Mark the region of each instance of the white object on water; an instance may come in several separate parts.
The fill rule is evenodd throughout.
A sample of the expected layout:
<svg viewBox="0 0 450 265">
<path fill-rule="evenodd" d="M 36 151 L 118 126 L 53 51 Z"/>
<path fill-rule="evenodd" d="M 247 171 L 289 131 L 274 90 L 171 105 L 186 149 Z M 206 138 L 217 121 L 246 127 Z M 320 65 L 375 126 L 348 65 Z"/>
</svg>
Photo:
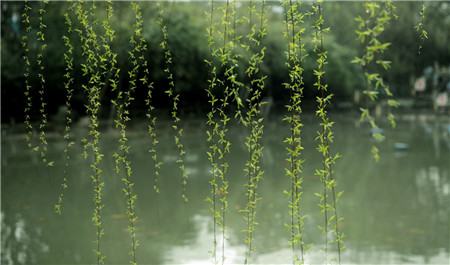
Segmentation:
<svg viewBox="0 0 450 265">
<path fill-rule="evenodd" d="M 405 143 L 397 142 L 398 143 L 394 143 L 394 148 L 397 150 L 401 151 L 408 150 L 409 148 L 409 144 Z"/>
</svg>

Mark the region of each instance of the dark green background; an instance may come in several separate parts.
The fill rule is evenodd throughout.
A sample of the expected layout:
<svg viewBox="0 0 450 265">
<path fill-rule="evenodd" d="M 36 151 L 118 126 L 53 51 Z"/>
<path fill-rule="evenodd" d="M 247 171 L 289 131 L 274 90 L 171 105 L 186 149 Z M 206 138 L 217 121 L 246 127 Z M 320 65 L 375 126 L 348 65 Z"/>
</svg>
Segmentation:
<svg viewBox="0 0 450 265">
<path fill-rule="evenodd" d="M 397 97 L 409 97 L 411 93 L 411 79 L 422 74 L 425 67 L 435 65 L 448 66 L 450 62 L 450 2 L 440 1 L 427 3 L 425 26 L 430 38 L 423 43 L 423 53 L 418 57 L 419 38 L 414 28 L 418 22 L 421 2 L 416 2 L 396 2 L 398 18 L 393 21 L 381 38 L 393 43 L 385 54 L 386 59 L 392 60 L 392 68 L 383 74 Z M 164 4 L 169 34 L 169 45 L 174 57 L 174 73 L 176 81 L 176 87 L 182 94 L 182 112 L 205 113 L 206 91 L 208 71 L 204 61 L 209 55 L 207 40 L 208 17 L 205 13 L 209 8 L 208 1 L 196 1 L 191 3 L 175 2 Z M 360 67 L 349 62 L 362 53 L 362 48 L 356 39 L 354 17 L 365 14 L 362 3 L 354 2 L 328 2 L 323 5 L 326 24 L 331 30 L 326 39 L 325 45 L 329 52 L 326 78 L 330 88 L 337 98 L 336 102 L 352 101 L 354 90 L 364 89 L 364 81 Z M 23 118 L 24 88 L 22 51 L 20 44 L 20 38 L 23 31 L 20 24 L 20 17 L 23 7 L 23 2 L 8 2 L 1 2 L 2 18 L 1 24 L 2 30 L 1 41 L 2 123 L 20 122 Z M 64 47 L 62 37 L 65 32 L 63 15 L 68 5 L 63 2 L 50 2 L 45 21 L 48 25 L 46 34 L 48 46 L 45 63 L 46 67 L 48 111 L 51 119 L 56 119 L 58 110 L 64 103 L 65 92 L 63 86 L 64 63 L 63 59 Z M 287 70 L 285 64 L 285 56 L 286 42 L 282 34 L 284 27 L 282 10 L 279 2 L 268 2 L 268 13 L 269 18 L 268 35 L 264 42 L 267 47 L 267 52 L 262 69 L 268 76 L 265 93 L 272 96 L 277 107 L 283 108 L 288 95 L 282 85 L 287 79 Z M 162 70 L 162 52 L 158 44 L 161 39 L 161 33 L 156 21 L 157 11 L 155 2 L 141 2 L 144 18 L 144 35 L 149 43 L 149 50 L 147 54 L 151 69 L 151 79 L 156 83 L 155 104 L 161 110 L 165 110 L 170 103 L 162 91 L 161 83 L 164 77 Z M 125 89 L 128 85 L 127 78 L 129 38 L 133 31 L 134 15 L 128 2 L 114 2 L 115 14 L 113 25 L 117 36 L 112 48 L 117 52 L 121 69 L 121 87 Z M 83 80 L 81 76 L 80 65 L 83 61 L 78 43 L 78 36 L 74 33 L 75 46 L 76 88 L 74 98 L 74 111 L 77 116 L 84 115 L 83 107 L 86 100 L 80 85 Z M 305 101 L 313 101 L 315 91 L 312 86 L 313 78 L 314 56 L 307 56 L 305 63 Z M 134 104 L 132 115 L 140 115 L 144 108 L 143 96 L 146 90 L 137 88 L 137 99 Z M 106 87 L 102 100 L 102 114 L 105 118 L 109 115 L 111 94 Z M 306 18 L 306 48 L 311 54 L 311 20 Z M 36 31 L 38 2 L 30 2 L 33 8 L 32 21 L 34 28 L 33 37 Z M 244 53 L 239 69 L 242 78 L 248 57 Z M 99 21 L 104 17 L 104 5 L 99 3 L 97 9 Z M 242 16 L 247 11 L 245 1 L 238 10 L 238 16 Z M 38 45 L 34 39 L 32 45 L 32 61 L 35 56 Z M 31 80 L 34 88 L 38 87 L 36 73 Z M 241 34 L 246 35 L 247 27 L 239 27 Z M 310 3 L 304 3 L 305 10 L 310 9 Z M 216 12 L 216 20 L 220 19 L 221 13 Z M 444 85 L 447 80 L 440 80 Z M 35 118 L 39 117 L 35 111 Z"/>
</svg>

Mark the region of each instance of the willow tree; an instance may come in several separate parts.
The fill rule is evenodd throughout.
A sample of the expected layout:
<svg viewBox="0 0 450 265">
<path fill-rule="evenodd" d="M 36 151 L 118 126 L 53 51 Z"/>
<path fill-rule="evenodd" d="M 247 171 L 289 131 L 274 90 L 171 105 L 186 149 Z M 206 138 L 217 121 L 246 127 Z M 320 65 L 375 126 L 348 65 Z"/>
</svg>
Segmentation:
<svg viewBox="0 0 450 265">
<path fill-rule="evenodd" d="M 208 199 L 213 220 L 213 248 L 214 264 L 218 263 L 217 250 L 219 229 L 221 233 L 221 263 L 225 263 L 226 219 L 228 208 L 230 138 L 228 132 L 232 120 L 242 123 L 248 132 L 245 142 L 249 157 L 245 164 L 246 184 L 246 207 L 242 212 L 246 223 L 245 234 L 246 253 L 244 263 L 248 263 L 254 250 L 253 244 L 256 224 L 256 207 L 259 199 L 258 186 L 263 175 L 262 156 L 263 117 L 261 113 L 266 76 L 261 70 L 266 50 L 262 42 L 267 34 L 266 1 L 262 0 L 259 11 L 255 1 L 249 1 L 248 33 L 242 42 L 236 28 L 238 23 L 236 1 L 227 0 L 223 5 L 220 29 L 214 23 L 214 1 L 212 0 L 209 16 L 208 44 L 211 55 L 206 62 L 209 68 L 209 76 L 207 92 L 210 109 L 207 115 L 207 126 L 208 158 L 212 168 L 210 181 L 211 191 Z M 65 70 L 64 80 L 66 113 L 64 136 L 66 143 L 64 150 L 65 168 L 61 194 L 54 209 L 60 214 L 67 182 L 67 171 L 70 158 L 72 114 L 71 100 L 74 92 L 74 78 L 72 30 L 79 35 L 84 61 L 81 66 L 83 75 L 86 80 L 82 87 L 87 99 L 85 106 L 89 117 L 89 134 L 83 141 L 85 158 L 90 158 L 94 208 L 92 219 L 96 229 L 96 252 L 97 264 L 103 264 L 105 259 L 100 242 L 104 234 L 102 209 L 104 181 L 101 166 L 103 155 L 100 146 L 99 114 L 102 91 L 106 86 L 116 94 L 112 102 L 117 112 L 113 123 L 120 133 L 118 150 L 114 153 L 116 174 L 122 176 L 128 221 L 128 229 L 131 240 L 130 263 L 136 265 L 136 250 L 138 245 L 136 229 L 136 196 L 134 189 L 127 127 L 130 120 L 130 109 L 139 83 L 147 90 L 145 102 L 148 125 L 147 130 L 152 142 L 150 153 L 155 164 L 154 190 L 159 193 L 159 171 L 161 164 L 157 156 L 156 118 L 153 103 L 154 84 L 149 80 L 150 72 L 146 58 L 147 44 L 143 34 L 143 15 L 139 4 L 131 3 L 135 18 L 132 35 L 130 39 L 128 87 L 119 87 L 120 72 L 116 54 L 112 48 L 116 36 L 111 24 L 113 16 L 113 6 L 111 1 L 106 2 L 106 16 L 101 22 L 101 34 L 96 16 L 96 2 L 88 9 L 84 1 L 78 1 L 64 15 L 67 33 L 62 37 L 66 50 L 64 54 Z M 290 181 L 290 190 L 285 192 L 289 196 L 290 232 L 289 242 L 292 249 L 293 264 L 305 263 L 303 196 L 303 141 L 302 101 L 304 94 L 305 30 L 303 6 L 299 1 L 283 0 L 285 32 L 287 43 L 287 64 L 289 79 L 284 85 L 289 93 L 289 100 L 285 122 L 290 126 L 289 135 L 285 140 L 287 156 L 287 165 L 285 172 Z M 316 194 L 320 198 L 319 205 L 323 220 L 322 230 L 324 239 L 325 263 L 328 259 L 330 244 L 336 245 L 338 264 L 344 247 L 337 204 L 342 193 L 337 192 L 336 174 L 333 169 L 339 155 L 332 152 L 332 145 L 334 141 L 333 122 L 329 116 L 329 108 L 333 98 L 325 79 L 328 54 L 324 44 L 324 36 L 328 31 L 322 9 L 322 1 L 317 1 L 312 6 L 313 54 L 316 66 L 313 72 L 315 83 L 317 108 L 315 114 L 319 121 L 319 128 L 316 139 L 317 149 L 321 156 L 321 165 L 315 172 L 321 183 L 321 192 Z M 389 108 L 387 118 L 393 128 L 396 124 L 392 109 L 399 105 L 382 76 L 381 69 L 388 70 L 391 62 L 381 56 L 389 48 L 390 42 L 381 42 L 381 36 L 395 15 L 395 7 L 391 1 L 381 2 L 364 2 L 366 16 L 356 18 L 358 25 L 357 35 L 364 48 L 364 53 L 352 61 L 362 66 L 367 87 L 364 93 L 372 101 L 377 102 L 381 93 L 386 95 Z M 182 185 L 182 198 L 187 201 L 186 191 L 188 177 L 184 163 L 185 151 L 182 141 L 183 133 L 179 111 L 180 94 L 176 89 L 174 76 L 172 72 L 173 57 L 169 45 L 169 37 L 163 6 L 159 4 L 158 24 L 162 34 L 160 45 L 164 54 L 163 70 L 166 75 L 165 91 L 171 103 L 172 126 L 178 154 L 177 164 L 181 172 Z M 38 11 L 39 25 L 37 31 L 38 51 L 37 58 L 40 125 L 39 144 L 34 148 L 48 167 L 54 163 L 47 158 L 47 138 L 45 132 L 47 125 L 45 63 L 46 44 L 44 16 L 46 12 L 47 1 L 43 1 Z M 32 30 L 30 20 L 31 7 L 26 1 L 21 20 L 26 30 L 20 42 L 24 50 L 25 78 L 25 107 L 24 111 L 27 143 L 32 148 L 33 127 L 31 123 L 32 101 L 30 50 L 30 34 Z M 384 138 L 369 107 L 361 109 L 361 119 L 367 121 L 375 132 L 373 136 L 377 142 Z M 245 73 L 246 84 L 238 80 L 239 44 L 250 56 Z M 425 7 L 424 3 L 420 12 L 421 20 L 416 27 L 421 42 L 428 36 L 423 26 Z M 375 159 L 379 159 L 379 148 L 374 144 L 372 151 Z M 246 89 L 247 97 L 244 103 L 240 96 L 242 89 Z M 77 21 L 72 21 L 72 12 Z"/>
<path fill-rule="evenodd" d="M 290 244 L 292 249 L 293 259 L 293 264 L 304 263 L 304 242 L 303 237 L 304 223 L 302 209 L 303 160 L 302 155 L 303 148 L 302 143 L 302 129 L 303 125 L 301 117 L 302 111 L 302 102 L 304 86 L 303 75 L 304 71 L 303 67 L 305 54 L 304 39 L 304 30 L 303 21 L 304 15 L 301 11 L 301 5 L 296 1 L 286 0 L 282 2 L 285 12 L 285 30 L 284 35 L 288 42 L 287 53 L 287 65 L 289 73 L 289 81 L 283 85 L 289 91 L 290 99 L 287 109 L 288 115 L 283 119 L 290 125 L 290 134 L 285 140 L 286 148 L 288 156 L 285 171 L 290 180 L 290 191 L 285 191 L 286 194 L 290 195 L 289 206 L 289 212 L 291 221 L 288 226 L 290 230 Z M 296 253 L 300 250 L 300 256 Z"/>
</svg>

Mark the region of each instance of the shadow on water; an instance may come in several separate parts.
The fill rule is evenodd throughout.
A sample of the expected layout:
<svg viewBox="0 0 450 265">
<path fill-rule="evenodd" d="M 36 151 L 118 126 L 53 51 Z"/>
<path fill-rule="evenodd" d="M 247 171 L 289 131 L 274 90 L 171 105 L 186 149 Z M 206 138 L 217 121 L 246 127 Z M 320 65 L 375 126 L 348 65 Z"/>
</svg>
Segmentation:
<svg viewBox="0 0 450 265">
<path fill-rule="evenodd" d="M 343 263 L 368 264 L 421 264 L 425 263 L 448 264 L 449 257 L 450 219 L 450 120 L 416 115 L 402 116 L 397 130 L 386 130 L 387 139 L 381 144 L 382 158 L 378 164 L 373 161 L 370 154 L 370 136 L 368 128 L 360 127 L 351 115 L 336 115 L 336 138 L 333 150 L 343 154 L 335 169 L 339 189 L 345 192 L 339 207 L 344 218 L 343 227 L 347 249 L 343 256 Z M 49 138 L 49 156 L 56 161 L 54 168 L 45 168 L 39 162 L 38 156 L 27 151 L 23 134 L 4 129 L 2 140 L 2 241 L 1 264 L 87 264 L 94 260 L 93 244 L 95 232 L 91 222 L 92 198 L 89 163 L 80 157 L 82 147 L 79 141 L 73 149 L 70 167 L 69 183 L 62 217 L 53 213 L 53 205 L 57 198 L 63 171 L 62 152 L 64 145 L 62 137 L 58 135 Z M 135 124 L 129 134 L 133 167 L 133 177 L 136 183 L 138 220 L 137 229 L 139 242 L 138 259 L 144 264 L 209 264 L 212 238 L 212 223 L 205 200 L 209 192 L 209 164 L 205 153 L 207 149 L 204 124 L 202 120 L 188 119 L 184 121 L 186 137 L 186 165 L 190 178 L 188 185 L 189 203 L 183 204 L 181 197 L 180 173 L 175 165 L 176 149 L 172 141 L 172 130 L 162 122 L 159 128 L 160 142 L 158 151 L 164 163 L 161 172 L 161 194 L 153 192 L 152 161 L 148 152 L 150 144 L 143 124 Z M 289 232 L 284 226 L 289 220 L 287 199 L 282 192 L 290 187 L 284 170 L 286 154 L 282 141 L 289 132 L 286 126 L 274 120 L 266 122 L 264 140 L 264 165 L 265 175 L 259 190 L 262 199 L 257 208 L 258 225 L 256 229 L 254 262 L 263 264 L 290 263 L 291 256 L 288 244 Z M 127 222 L 121 179 L 114 174 L 112 154 L 116 147 L 117 133 L 107 129 L 102 136 L 102 146 L 105 156 L 103 165 L 105 182 L 104 215 L 105 235 L 102 242 L 107 264 L 125 264 L 128 260 L 129 238 L 126 230 Z M 229 129 L 233 144 L 230 158 L 230 193 L 227 229 L 227 263 L 242 263 L 245 249 L 243 229 L 245 224 L 239 210 L 245 207 L 245 198 L 243 165 L 247 156 L 244 145 L 245 131 L 238 125 Z M 317 205 L 317 199 L 313 194 L 320 191 L 321 185 L 313 170 L 320 165 L 320 157 L 315 150 L 314 138 L 317 127 L 314 116 L 308 114 L 304 120 L 304 137 L 305 155 L 304 182 L 305 240 L 309 247 L 306 258 L 311 263 L 323 263 L 322 238 L 317 227 L 322 221 Z M 78 141 L 85 135 L 83 129 L 74 130 Z"/>
</svg>

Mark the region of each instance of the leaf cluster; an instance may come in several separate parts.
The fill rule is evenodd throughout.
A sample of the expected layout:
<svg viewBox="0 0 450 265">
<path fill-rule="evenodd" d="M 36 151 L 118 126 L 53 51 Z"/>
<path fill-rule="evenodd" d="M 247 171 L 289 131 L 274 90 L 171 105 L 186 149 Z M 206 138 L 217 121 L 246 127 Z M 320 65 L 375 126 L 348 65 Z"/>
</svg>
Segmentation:
<svg viewBox="0 0 450 265">
<path fill-rule="evenodd" d="M 417 24 L 416 26 L 415 24 L 415 29 L 418 35 L 419 39 L 419 43 L 418 54 L 421 55 L 422 45 L 426 38 L 427 40 L 428 38 L 428 33 L 425 28 L 424 25 L 425 18 L 426 6 L 424 2 L 423 2 L 420 9 L 419 14 L 420 18 Z"/>
<path fill-rule="evenodd" d="M 390 23 L 392 19 L 396 18 L 395 7 L 391 1 L 387 1 L 382 3 L 376 2 L 369 2 L 363 3 L 367 14 L 364 18 L 360 16 L 355 18 L 358 24 L 358 29 L 355 31 L 360 42 L 364 47 L 364 54 L 359 57 L 355 57 L 351 62 L 361 66 L 363 70 L 367 85 L 367 88 L 363 92 L 371 101 L 376 102 L 379 100 L 379 96 L 382 92 L 387 98 L 388 109 L 387 118 L 392 128 L 396 128 L 396 122 L 395 117 L 392 112 L 392 109 L 398 107 L 398 102 L 394 97 L 389 85 L 382 79 L 380 68 L 384 70 L 389 70 L 391 65 L 391 61 L 382 58 L 383 53 L 390 47 L 391 43 L 381 41 L 381 35 L 385 32 L 386 28 Z M 368 108 L 361 108 L 361 121 L 367 121 L 373 129 L 379 129 L 375 119 Z M 373 144 L 371 150 L 373 156 L 376 162 L 380 159 L 379 150 L 376 144 Z M 373 134 L 374 140 L 379 141 L 384 137 L 377 134 Z"/>
</svg>

